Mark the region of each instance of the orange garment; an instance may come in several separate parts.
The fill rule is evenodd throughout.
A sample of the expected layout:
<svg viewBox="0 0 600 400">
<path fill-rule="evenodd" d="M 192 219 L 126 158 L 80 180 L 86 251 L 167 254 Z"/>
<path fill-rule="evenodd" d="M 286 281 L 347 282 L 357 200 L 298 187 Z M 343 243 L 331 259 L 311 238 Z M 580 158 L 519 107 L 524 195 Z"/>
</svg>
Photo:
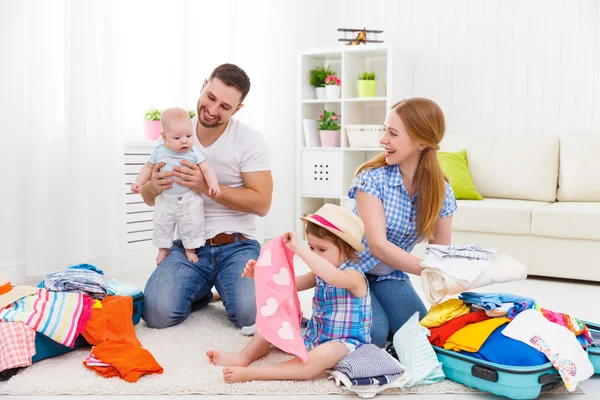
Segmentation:
<svg viewBox="0 0 600 400">
<path fill-rule="evenodd" d="M 92 350 L 95 357 L 112 366 L 110 367 L 88 366 L 85 360 L 83 364 L 88 368 L 94 370 L 99 374 L 105 377 L 119 376 L 129 382 L 136 382 L 141 375 L 151 373 L 162 373 L 163 369 L 157 362 L 148 350 L 144 349 L 137 338 L 132 320 L 133 308 L 133 299 L 129 296 L 108 296 L 102 301 L 103 309 L 92 309 L 92 317 L 82 334 L 90 344 L 95 345 Z"/>
</svg>

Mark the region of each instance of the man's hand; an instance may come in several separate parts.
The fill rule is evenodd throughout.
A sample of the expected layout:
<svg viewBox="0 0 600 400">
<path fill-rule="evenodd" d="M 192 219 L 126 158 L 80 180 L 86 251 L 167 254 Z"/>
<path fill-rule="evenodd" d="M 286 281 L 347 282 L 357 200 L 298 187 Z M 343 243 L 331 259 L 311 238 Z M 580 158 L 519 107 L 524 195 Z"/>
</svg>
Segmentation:
<svg viewBox="0 0 600 400">
<path fill-rule="evenodd" d="M 182 186 L 188 187 L 195 191 L 211 197 L 216 197 L 210 193 L 209 188 L 204 179 L 204 177 L 198 165 L 188 161 L 182 160 L 181 163 L 183 166 L 173 168 L 174 176 L 181 178 L 181 181 L 177 180 L 174 182 Z"/>
<path fill-rule="evenodd" d="M 256 260 L 252 260 L 252 259 L 248 261 L 242 274 L 241 277 L 247 277 L 253 279 L 254 277 L 254 268 L 256 264 Z"/>
<path fill-rule="evenodd" d="M 160 172 L 160 168 L 161 168 L 165 165 L 164 161 L 155 165 L 152 169 L 150 180 L 151 185 L 154 192 L 158 195 L 164 190 L 171 189 L 174 179 L 172 178 L 173 172 L 170 171 L 166 172 Z"/>
</svg>

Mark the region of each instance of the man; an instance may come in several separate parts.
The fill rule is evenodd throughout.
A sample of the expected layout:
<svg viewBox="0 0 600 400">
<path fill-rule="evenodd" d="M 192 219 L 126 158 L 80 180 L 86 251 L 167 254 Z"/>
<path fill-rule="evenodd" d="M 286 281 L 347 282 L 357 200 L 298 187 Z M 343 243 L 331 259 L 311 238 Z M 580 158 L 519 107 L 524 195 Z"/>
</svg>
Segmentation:
<svg viewBox="0 0 600 400">
<path fill-rule="evenodd" d="M 235 65 L 223 64 L 215 69 L 204 83 L 197 104 L 197 116 L 193 120 L 195 136 L 195 148 L 202 152 L 216 173 L 221 191 L 221 197 L 215 198 L 209 196 L 208 188 L 197 165 L 182 160 L 182 167 L 174 167 L 172 172 L 159 172 L 164 163 L 156 164 L 150 180 L 143 186 L 141 194 L 147 205 L 153 205 L 156 197 L 164 190 L 178 184 L 188 187 L 200 194 L 204 202 L 206 233 L 207 243 L 202 247 L 197 249 L 198 263 L 192 263 L 186 258 L 185 251 L 180 240 L 176 240 L 165 259 L 158 265 L 146 284 L 143 318 L 150 327 L 163 328 L 177 324 L 187 318 L 190 312 L 206 306 L 213 298 L 211 290 L 214 284 L 222 299 L 229 319 L 240 327 L 254 325 L 256 312 L 254 281 L 240 277 L 248 259 L 258 259 L 261 245 L 255 240 L 255 215 L 265 216 L 270 209 L 273 187 L 267 143 L 258 131 L 231 117 L 243 107 L 243 101 L 250 89 L 250 80 L 244 71 Z"/>
</svg>

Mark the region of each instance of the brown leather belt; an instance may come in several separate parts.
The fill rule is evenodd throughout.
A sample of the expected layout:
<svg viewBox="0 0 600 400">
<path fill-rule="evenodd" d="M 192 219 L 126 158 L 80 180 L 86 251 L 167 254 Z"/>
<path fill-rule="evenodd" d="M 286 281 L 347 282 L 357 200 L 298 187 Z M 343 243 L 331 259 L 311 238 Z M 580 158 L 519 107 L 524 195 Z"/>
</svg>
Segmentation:
<svg viewBox="0 0 600 400">
<path fill-rule="evenodd" d="M 233 243 L 237 240 L 248 240 L 245 236 L 240 233 L 234 233 L 230 234 L 224 233 L 220 233 L 213 237 L 207 240 L 207 243 L 213 246 L 219 246 Z M 235 238 L 237 234 L 237 239 Z"/>
</svg>

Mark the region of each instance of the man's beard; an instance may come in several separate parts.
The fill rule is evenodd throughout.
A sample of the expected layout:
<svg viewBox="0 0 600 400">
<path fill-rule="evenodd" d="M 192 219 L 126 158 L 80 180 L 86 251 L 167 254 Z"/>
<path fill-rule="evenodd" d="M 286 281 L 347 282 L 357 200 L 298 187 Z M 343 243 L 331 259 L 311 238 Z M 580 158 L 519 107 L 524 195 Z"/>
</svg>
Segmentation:
<svg viewBox="0 0 600 400">
<path fill-rule="evenodd" d="M 201 119 L 198 120 L 201 125 L 206 128 L 215 128 L 224 124 L 224 122 L 220 122 L 220 120 L 217 121 L 217 122 L 210 124 L 206 122 L 205 122 Z"/>
</svg>

